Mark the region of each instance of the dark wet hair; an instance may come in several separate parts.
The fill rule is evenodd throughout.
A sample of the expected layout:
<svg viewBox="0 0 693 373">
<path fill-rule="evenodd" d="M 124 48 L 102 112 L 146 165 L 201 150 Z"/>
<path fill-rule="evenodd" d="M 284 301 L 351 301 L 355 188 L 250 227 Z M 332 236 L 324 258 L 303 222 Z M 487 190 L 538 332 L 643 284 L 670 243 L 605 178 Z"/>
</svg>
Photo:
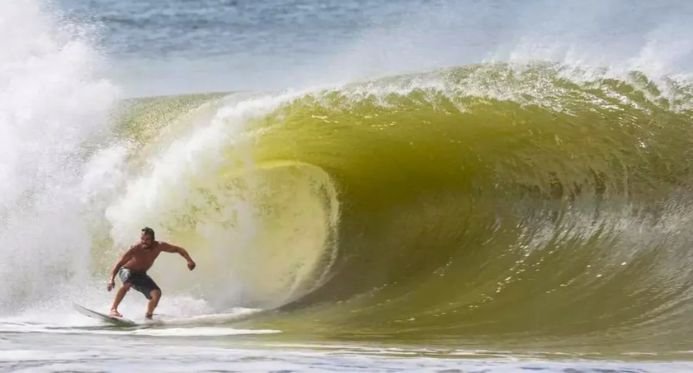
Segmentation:
<svg viewBox="0 0 693 373">
<path fill-rule="evenodd" d="M 149 236 L 153 239 L 155 239 L 155 233 L 153 229 L 149 227 L 143 227 L 141 231 L 145 234 Z"/>
</svg>

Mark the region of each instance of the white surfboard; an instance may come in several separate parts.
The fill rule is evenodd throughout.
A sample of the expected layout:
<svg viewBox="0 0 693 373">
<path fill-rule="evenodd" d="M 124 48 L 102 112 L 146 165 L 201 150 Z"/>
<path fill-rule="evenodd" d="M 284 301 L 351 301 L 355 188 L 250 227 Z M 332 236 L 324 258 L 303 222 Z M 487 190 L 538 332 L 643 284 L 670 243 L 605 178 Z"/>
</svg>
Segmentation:
<svg viewBox="0 0 693 373">
<path fill-rule="evenodd" d="M 93 318 L 118 326 L 137 326 L 138 324 L 131 320 L 121 317 L 116 317 L 112 316 L 92 310 L 75 303 L 73 303 L 74 308 L 79 312 L 84 315 Z"/>
</svg>

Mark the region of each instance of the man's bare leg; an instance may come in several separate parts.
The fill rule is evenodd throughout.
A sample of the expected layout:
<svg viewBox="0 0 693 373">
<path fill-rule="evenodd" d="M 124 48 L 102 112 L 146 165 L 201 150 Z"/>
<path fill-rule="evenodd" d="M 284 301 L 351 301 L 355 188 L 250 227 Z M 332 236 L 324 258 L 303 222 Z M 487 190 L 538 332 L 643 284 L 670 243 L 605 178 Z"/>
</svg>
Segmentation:
<svg viewBox="0 0 693 373">
<path fill-rule="evenodd" d="M 145 316 L 147 319 L 151 319 L 153 314 L 154 309 L 156 308 L 161 297 L 161 291 L 157 289 L 155 289 L 150 292 L 150 296 L 151 298 L 148 303 L 147 307 L 147 311 Z"/>
<path fill-rule="evenodd" d="M 119 313 L 117 309 L 119 305 L 130 288 L 132 286 L 128 283 L 127 283 L 117 290 L 110 312 L 110 316 L 118 317 L 122 317 L 122 314 Z"/>
</svg>

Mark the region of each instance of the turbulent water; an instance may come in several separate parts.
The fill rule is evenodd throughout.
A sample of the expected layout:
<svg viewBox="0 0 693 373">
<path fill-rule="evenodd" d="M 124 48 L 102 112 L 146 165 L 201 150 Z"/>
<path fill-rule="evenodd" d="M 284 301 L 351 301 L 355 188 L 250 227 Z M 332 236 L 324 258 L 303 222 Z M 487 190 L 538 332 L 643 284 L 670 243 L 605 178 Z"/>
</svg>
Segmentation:
<svg viewBox="0 0 693 373">
<path fill-rule="evenodd" d="M 129 338 L 127 344 L 151 337 L 177 354 L 188 369 L 323 369 L 327 370 L 392 369 L 604 369 L 690 370 L 693 299 L 693 193 L 693 81 L 686 72 L 693 48 L 684 41 L 668 55 L 670 64 L 639 64 L 653 56 L 643 52 L 637 63 L 607 66 L 546 58 L 450 63 L 389 73 L 275 90 L 228 87 L 224 92 L 125 98 L 99 68 L 101 60 L 84 35 L 58 25 L 39 4 L 27 0 L 24 7 L 0 4 L 0 10 L 25 22 L 11 25 L 19 41 L 1 41 L 8 52 L 0 56 L 0 110 L 1 156 L 0 241 L 5 264 L 0 267 L 0 324 L 4 366 L 16 369 L 141 369 L 139 357 L 112 366 L 86 355 L 61 358 L 9 358 L 69 332 L 75 344 L 46 350 L 46 356 L 61 356 L 75 346 L 99 345 L 102 356 L 124 357 L 110 338 Z M 187 274 L 180 258 L 164 255 L 150 273 L 165 290 L 160 310 L 165 324 L 127 331 L 99 327 L 70 310 L 72 301 L 106 309 L 110 300 L 102 285 L 114 261 L 145 225 L 154 227 L 161 238 L 188 248 L 199 269 Z M 145 48 L 120 36 L 108 43 L 123 57 Z M 145 300 L 131 293 L 122 307 L 127 314 L 139 314 Z M 357 17 L 340 7 L 323 10 L 326 19 Z M 375 9 L 394 18 L 412 4 Z M 651 17 L 670 20 L 673 29 L 689 30 L 666 16 L 673 4 Z M 302 46 L 325 45 L 319 37 Z M 227 53 L 221 43 L 209 54 Z M 263 361 L 264 351 L 281 357 Z M 563 363 L 562 358 L 596 360 Z M 205 32 L 192 40 L 212 40 Z M 323 56 L 329 48 L 307 53 Z M 187 53 L 201 53 L 197 43 Z M 19 36 L 34 35 L 30 44 Z M 204 366 L 194 356 L 207 356 Z M 458 360 L 468 356 L 482 363 Z"/>
</svg>

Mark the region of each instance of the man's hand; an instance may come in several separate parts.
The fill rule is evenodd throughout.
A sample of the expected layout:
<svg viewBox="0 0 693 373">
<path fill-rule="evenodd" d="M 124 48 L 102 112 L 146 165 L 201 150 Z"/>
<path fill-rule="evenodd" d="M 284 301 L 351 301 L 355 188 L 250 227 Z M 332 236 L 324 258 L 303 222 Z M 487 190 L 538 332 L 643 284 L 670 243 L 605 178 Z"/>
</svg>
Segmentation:
<svg viewBox="0 0 693 373">
<path fill-rule="evenodd" d="M 107 290 L 110 292 L 115 286 L 115 282 L 112 280 L 110 280 L 107 285 Z"/>
<path fill-rule="evenodd" d="M 187 264 L 187 266 L 191 271 L 196 267 L 196 263 L 194 261 L 190 260 L 189 260 Z"/>
</svg>

